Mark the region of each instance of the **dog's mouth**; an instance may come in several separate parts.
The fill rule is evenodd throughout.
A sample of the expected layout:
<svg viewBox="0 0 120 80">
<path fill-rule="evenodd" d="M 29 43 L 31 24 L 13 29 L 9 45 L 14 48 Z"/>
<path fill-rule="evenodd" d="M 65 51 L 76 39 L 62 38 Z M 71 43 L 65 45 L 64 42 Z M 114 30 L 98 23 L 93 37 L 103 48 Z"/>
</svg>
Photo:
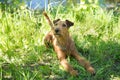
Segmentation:
<svg viewBox="0 0 120 80">
<path fill-rule="evenodd" d="M 58 36 L 62 35 L 59 33 L 54 33 L 54 35 Z"/>
<path fill-rule="evenodd" d="M 54 35 L 59 36 L 61 35 L 60 32 L 55 32 L 54 30 L 54 33 L 53 31 Z"/>
<path fill-rule="evenodd" d="M 56 32 L 58 33 L 54 32 L 54 35 L 57 36 L 61 36 L 60 32 Z"/>
</svg>

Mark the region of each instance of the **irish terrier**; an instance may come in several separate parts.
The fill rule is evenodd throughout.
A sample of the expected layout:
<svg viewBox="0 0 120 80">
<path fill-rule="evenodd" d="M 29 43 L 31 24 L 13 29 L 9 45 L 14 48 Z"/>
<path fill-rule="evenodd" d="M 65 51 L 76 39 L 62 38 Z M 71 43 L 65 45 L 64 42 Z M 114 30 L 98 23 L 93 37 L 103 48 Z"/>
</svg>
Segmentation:
<svg viewBox="0 0 120 80">
<path fill-rule="evenodd" d="M 84 67 L 85 67 L 86 70 L 92 74 L 95 74 L 95 70 L 94 69 L 90 64 L 91 63 L 84 58 L 85 57 L 80 56 L 75 46 L 75 44 L 69 34 L 68 28 L 69 29 L 72 25 L 73 27 L 74 23 L 68 20 L 62 21 L 59 19 L 55 20 L 53 22 L 53 27 L 49 33 L 45 36 L 44 41 L 45 44 L 47 48 L 51 47 L 49 46 L 52 45 L 54 50 L 57 54 L 58 59 L 60 60 L 60 64 L 64 67 L 64 69 L 72 75 L 74 76 L 78 75 L 78 71 L 73 69 L 73 67 L 67 62 L 66 57 L 68 56 L 72 56 Z M 51 24 L 52 26 L 52 23 Z"/>
</svg>

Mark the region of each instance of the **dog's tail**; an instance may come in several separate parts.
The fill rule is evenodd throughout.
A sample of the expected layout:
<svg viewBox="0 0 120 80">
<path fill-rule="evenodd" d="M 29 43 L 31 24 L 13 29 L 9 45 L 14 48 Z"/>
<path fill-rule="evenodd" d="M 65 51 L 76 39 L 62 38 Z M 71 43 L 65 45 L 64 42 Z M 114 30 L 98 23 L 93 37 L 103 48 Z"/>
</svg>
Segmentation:
<svg viewBox="0 0 120 80">
<path fill-rule="evenodd" d="M 52 30 L 54 28 L 53 25 L 52 21 L 51 21 L 46 12 L 43 12 L 43 14 L 47 20 Z"/>
</svg>

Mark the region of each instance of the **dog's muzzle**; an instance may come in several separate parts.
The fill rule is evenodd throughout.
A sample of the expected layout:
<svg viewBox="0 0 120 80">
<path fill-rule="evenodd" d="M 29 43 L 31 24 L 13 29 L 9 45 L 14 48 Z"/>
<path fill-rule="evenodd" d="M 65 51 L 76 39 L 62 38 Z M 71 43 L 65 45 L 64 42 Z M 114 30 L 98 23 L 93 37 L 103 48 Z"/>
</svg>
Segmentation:
<svg viewBox="0 0 120 80">
<path fill-rule="evenodd" d="M 55 36 L 56 35 L 60 35 L 60 29 L 58 28 L 57 27 L 54 31 Z"/>
<path fill-rule="evenodd" d="M 57 27 L 55 30 L 55 33 L 58 33 L 60 31 Z"/>
</svg>

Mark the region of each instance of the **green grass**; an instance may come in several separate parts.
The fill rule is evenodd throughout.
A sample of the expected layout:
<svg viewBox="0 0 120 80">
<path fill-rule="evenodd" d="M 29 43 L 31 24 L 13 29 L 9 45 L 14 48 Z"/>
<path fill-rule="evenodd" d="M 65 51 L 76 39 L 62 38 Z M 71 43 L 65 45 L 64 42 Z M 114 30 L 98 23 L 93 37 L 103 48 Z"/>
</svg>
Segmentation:
<svg viewBox="0 0 120 80">
<path fill-rule="evenodd" d="M 56 9 L 51 10 L 53 11 L 48 11 L 49 16 L 53 19 L 55 19 L 60 18 L 64 20 L 67 19 L 73 21 L 75 25 L 69 29 L 70 33 L 74 40 L 78 50 L 85 58 L 89 60 L 96 70 L 96 74 L 95 76 L 91 76 L 82 66 L 80 66 L 76 60 L 72 58 L 68 58 L 68 60 L 72 66 L 80 72 L 79 76 L 77 77 L 73 77 L 63 70 L 62 70 L 56 55 L 54 51 L 51 49 L 47 50 L 44 45 L 43 43 L 43 39 L 44 37 L 50 29 L 50 28 L 46 21 L 41 13 L 40 12 L 37 16 L 34 12 L 24 9 L 26 10 L 20 10 L 18 9 L 11 13 L 7 10 L 3 11 L 0 8 L 0 80 L 119 80 L 120 78 L 120 24 L 120 15 L 118 14 L 114 14 L 112 10 L 109 12 L 98 7 L 96 8 L 87 7 L 86 9 L 80 9 L 82 8 L 75 6 L 77 7 L 69 8 L 71 7 L 65 8 L 61 6 L 60 6 Z"/>
</svg>

